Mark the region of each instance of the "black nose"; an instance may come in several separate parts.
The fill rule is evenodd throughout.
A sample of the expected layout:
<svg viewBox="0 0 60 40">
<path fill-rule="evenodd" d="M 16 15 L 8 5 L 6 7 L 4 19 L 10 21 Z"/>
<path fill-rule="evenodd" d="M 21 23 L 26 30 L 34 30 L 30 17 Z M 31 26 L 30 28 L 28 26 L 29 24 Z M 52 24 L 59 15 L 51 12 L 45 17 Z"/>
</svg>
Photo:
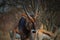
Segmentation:
<svg viewBox="0 0 60 40">
<path fill-rule="evenodd" d="M 36 31 L 33 31 L 33 33 L 36 33 Z"/>
<path fill-rule="evenodd" d="M 32 33 L 36 33 L 36 30 L 32 30 Z"/>
</svg>

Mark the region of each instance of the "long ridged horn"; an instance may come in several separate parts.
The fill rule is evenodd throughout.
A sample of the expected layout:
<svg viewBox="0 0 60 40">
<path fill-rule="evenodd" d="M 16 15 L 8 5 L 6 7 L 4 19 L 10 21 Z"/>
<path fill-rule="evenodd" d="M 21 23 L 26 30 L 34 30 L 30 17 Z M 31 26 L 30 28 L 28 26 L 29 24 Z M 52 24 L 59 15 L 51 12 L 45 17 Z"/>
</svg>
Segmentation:
<svg viewBox="0 0 60 40">
<path fill-rule="evenodd" d="M 33 22 L 34 22 L 34 20 L 29 14 L 24 4 L 23 8 L 24 6 L 24 10 L 29 19 Z"/>
</svg>

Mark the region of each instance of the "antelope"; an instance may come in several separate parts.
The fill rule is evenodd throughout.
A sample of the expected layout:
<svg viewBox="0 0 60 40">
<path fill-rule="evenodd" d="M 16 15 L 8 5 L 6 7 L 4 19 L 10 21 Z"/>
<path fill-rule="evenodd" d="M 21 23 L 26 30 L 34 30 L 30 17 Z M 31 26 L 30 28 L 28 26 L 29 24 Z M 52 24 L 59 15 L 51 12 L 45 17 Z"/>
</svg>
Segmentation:
<svg viewBox="0 0 60 40">
<path fill-rule="evenodd" d="M 32 15 L 35 17 L 31 17 L 31 15 L 29 15 L 29 13 L 24 5 L 24 10 L 26 14 L 22 14 L 22 16 L 30 23 L 28 24 L 33 23 L 34 25 L 36 24 L 34 24 L 36 19 L 38 15 L 37 13 L 38 9 L 38 5 L 36 11 L 35 10 L 35 15 Z M 19 31 L 16 31 L 16 29 L 14 29 L 15 34 L 16 32 L 20 34 L 20 35 L 24 34 Z M 27 26 L 27 30 L 31 31 L 31 27 L 32 27 L 34 26 L 29 27 L 30 26 Z M 23 40 L 26 40 L 24 39 L 23 38 L 22 36 L 22 39 Z M 34 27 L 34 28 L 35 28 L 36 27 Z"/>
<path fill-rule="evenodd" d="M 26 12 L 21 15 L 24 16 L 25 19 L 28 19 L 26 20 L 31 22 L 29 23 L 34 23 L 38 15 L 37 16 L 37 12 L 38 8 L 35 13 L 34 18 L 30 16 L 28 12 L 24 6 L 24 11 Z M 21 36 L 22 33 L 18 30 L 17 32 L 16 28 L 12 31 L 15 33 L 19 33 Z M 26 28 L 30 31 L 31 31 L 31 28 L 30 27 Z M 26 14 L 25 15 L 25 13 L 26 13 Z"/>
</svg>

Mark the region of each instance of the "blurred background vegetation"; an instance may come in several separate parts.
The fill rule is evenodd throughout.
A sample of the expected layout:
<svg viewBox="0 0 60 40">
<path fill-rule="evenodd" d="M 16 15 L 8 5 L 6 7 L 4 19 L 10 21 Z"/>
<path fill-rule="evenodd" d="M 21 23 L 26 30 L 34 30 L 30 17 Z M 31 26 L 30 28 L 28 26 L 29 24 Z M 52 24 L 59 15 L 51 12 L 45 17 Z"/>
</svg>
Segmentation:
<svg viewBox="0 0 60 40">
<path fill-rule="evenodd" d="M 53 29 L 55 29 L 57 27 L 57 30 L 59 30 L 60 27 L 60 0 L 0 0 L 0 15 L 4 14 L 8 12 L 11 11 L 12 8 L 17 8 L 18 12 L 22 12 L 23 11 L 23 5 L 26 5 L 27 9 L 31 12 L 31 11 L 34 11 L 35 10 L 35 7 L 37 5 L 37 1 L 38 1 L 38 6 L 39 6 L 39 9 L 38 10 L 39 10 L 38 16 L 39 15 L 37 19 L 37 27 L 39 28 L 41 23 L 43 23 L 45 26 L 44 28 L 49 31 L 52 31 L 53 32 Z M 59 40 L 60 37 L 60 34 L 59 33 L 57 34 L 58 35 L 57 38 L 55 40 Z M 35 4 L 36 4 L 36 5 Z"/>
</svg>

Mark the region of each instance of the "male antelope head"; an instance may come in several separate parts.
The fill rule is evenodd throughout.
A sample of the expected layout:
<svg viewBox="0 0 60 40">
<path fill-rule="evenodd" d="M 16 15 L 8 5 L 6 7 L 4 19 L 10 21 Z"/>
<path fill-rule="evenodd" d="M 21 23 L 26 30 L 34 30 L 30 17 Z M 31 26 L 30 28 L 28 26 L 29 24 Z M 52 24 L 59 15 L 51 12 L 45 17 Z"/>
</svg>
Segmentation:
<svg viewBox="0 0 60 40">
<path fill-rule="evenodd" d="M 38 14 L 38 4 L 37 7 L 36 7 L 34 12 L 32 11 L 34 15 L 31 14 L 31 12 L 29 13 L 25 5 L 23 6 L 24 7 L 24 10 L 28 18 L 32 23 L 35 23 L 36 19 L 38 15 L 37 15 Z M 30 14 L 31 14 L 31 15 Z M 35 25 L 35 24 L 34 24 Z M 31 31 L 31 30 L 30 30 Z"/>
<path fill-rule="evenodd" d="M 27 9 L 25 5 L 23 6 L 24 8 L 24 10 L 26 14 L 27 15 L 29 20 L 31 21 L 33 26 L 32 27 L 33 31 L 36 27 L 36 19 L 38 15 L 37 16 L 38 12 L 38 5 L 35 5 L 35 11 L 31 10 L 33 11 L 30 11 L 30 14 L 28 10 L 27 11 L 28 7 Z M 31 5 L 31 7 L 32 7 L 32 6 Z"/>
<path fill-rule="evenodd" d="M 27 16 L 32 23 L 34 23 L 37 17 L 38 10 L 38 6 L 37 6 L 35 11 L 32 13 L 34 13 L 33 18 L 28 11 L 24 5 L 24 10 Z M 23 16 L 25 16 L 24 13 Z"/>
</svg>

